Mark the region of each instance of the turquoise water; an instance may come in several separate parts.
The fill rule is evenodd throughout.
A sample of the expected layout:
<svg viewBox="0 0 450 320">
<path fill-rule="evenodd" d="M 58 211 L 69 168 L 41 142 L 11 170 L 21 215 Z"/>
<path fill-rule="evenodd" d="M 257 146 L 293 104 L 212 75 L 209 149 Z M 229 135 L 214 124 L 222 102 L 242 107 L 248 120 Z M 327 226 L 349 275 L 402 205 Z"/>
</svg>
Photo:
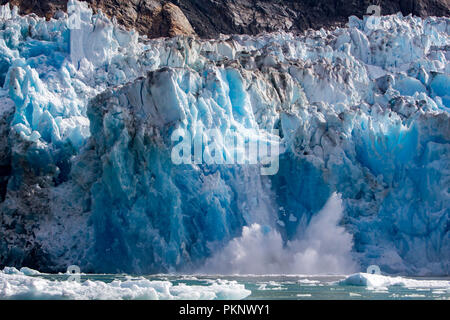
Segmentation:
<svg viewBox="0 0 450 320">
<path fill-rule="evenodd" d="M 149 283 L 164 282 L 170 282 L 172 287 L 179 286 L 186 288 L 197 288 L 201 286 L 209 286 L 213 283 L 224 281 L 228 283 L 236 283 L 244 287 L 252 293 L 244 298 L 250 300 L 266 299 L 275 300 L 279 299 L 286 300 L 309 300 L 336 299 L 340 300 L 361 299 L 407 299 L 450 300 L 450 277 L 423 277 L 405 278 L 405 284 L 373 287 L 353 285 L 346 285 L 340 282 L 347 276 L 221 276 L 199 275 L 194 276 L 188 275 L 155 275 L 140 277 L 134 277 L 127 275 L 81 275 L 79 280 L 86 285 L 90 281 L 110 284 L 114 282 L 131 283 L 135 281 L 139 282 L 145 278 Z M 67 283 L 68 275 L 61 274 L 56 275 L 41 274 L 33 277 L 49 280 L 53 283 Z M 101 299 L 109 297 L 105 295 Z M 122 298 L 127 299 L 126 295 Z"/>
</svg>

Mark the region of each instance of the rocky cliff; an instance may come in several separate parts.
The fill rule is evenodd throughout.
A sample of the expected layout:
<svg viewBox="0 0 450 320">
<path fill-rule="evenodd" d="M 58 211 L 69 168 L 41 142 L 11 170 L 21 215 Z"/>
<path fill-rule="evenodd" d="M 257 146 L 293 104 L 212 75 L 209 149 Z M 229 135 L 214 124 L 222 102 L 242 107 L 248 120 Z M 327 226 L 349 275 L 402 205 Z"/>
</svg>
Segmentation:
<svg viewBox="0 0 450 320">
<path fill-rule="evenodd" d="M 381 14 L 385 15 L 400 12 L 404 15 L 412 14 L 416 16 L 450 16 L 450 4 L 448 0 L 380 0 L 376 1 L 362 0 L 237 0 L 173 0 L 172 2 L 165 0 L 86 0 L 95 11 L 100 9 L 110 17 L 115 16 L 120 23 L 128 28 L 134 28 L 141 33 L 153 38 L 164 36 L 173 36 L 179 34 L 197 34 L 203 38 L 213 38 L 221 34 L 256 34 L 282 30 L 294 32 L 312 28 L 317 29 L 323 27 L 327 28 L 337 25 L 344 25 L 352 14 L 362 18 L 371 4 L 378 4 L 381 8 Z M 1 0 L 2 5 L 8 2 L 19 7 L 21 14 L 33 13 L 50 18 L 59 10 L 67 10 L 67 0 Z"/>
</svg>

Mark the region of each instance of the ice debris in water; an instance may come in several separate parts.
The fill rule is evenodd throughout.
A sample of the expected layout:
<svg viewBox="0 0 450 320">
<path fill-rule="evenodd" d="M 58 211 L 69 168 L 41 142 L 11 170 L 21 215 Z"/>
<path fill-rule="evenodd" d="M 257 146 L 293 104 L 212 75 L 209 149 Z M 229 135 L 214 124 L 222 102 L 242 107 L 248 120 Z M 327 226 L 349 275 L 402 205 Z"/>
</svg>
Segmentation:
<svg viewBox="0 0 450 320">
<path fill-rule="evenodd" d="M 11 269 L 5 268 L 0 274 L 0 299 L 64 299 L 87 300 L 135 300 L 139 299 L 154 300 L 164 299 L 165 300 L 180 299 L 185 300 L 242 299 L 250 295 L 251 291 L 245 289 L 245 286 L 234 281 L 220 280 L 215 280 L 211 283 L 207 285 L 188 285 L 181 283 L 175 285 L 169 281 L 153 281 L 143 278 L 122 281 L 120 280 L 115 280 L 109 283 L 98 281 L 87 280 L 82 282 L 61 280 L 50 280 L 39 277 L 31 277 L 26 274 L 18 273 L 10 273 Z M 36 270 L 33 274 L 40 274 Z"/>
<path fill-rule="evenodd" d="M 22 275 L 31 276 L 43 274 L 38 271 L 27 267 L 23 267 L 18 270 L 17 268 L 13 267 L 5 267 L 2 272 L 5 274 L 14 275 Z"/>
<path fill-rule="evenodd" d="M 201 40 L 183 37 L 151 40 L 141 39 L 137 33 L 125 31 L 101 13 L 93 14 L 83 2 L 69 1 L 77 9 L 49 21 L 35 16 L 20 16 L 7 5 L 0 8 L 0 91 L 2 115 L 12 113 L 11 122 L 0 121 L 3 133 L 13 128 L 8 138 L 0 140 L 11 151 L 12 165 L 5 202 L 0 203 L 3 221 L 11 221 L 16 215 L 33 213 L 33 223 L 22 222 L 23 236 L 42 252 L 48 267 L 58 270 L 75 263 L 87 271 L 144 273 L 198 268 L 204 261 L 254 225 L 278 234 L 283 246 L 301 235 L 334 192 L 341 194 L 343 211 L 339 224 L 353 239 L 352 250 L 341 250 L 345 255 L 350 254 L 363 268 L 375 263 L 387 272 L 448 274 L 450 257 L 449 217 L 450 199 L 449 38 L 450 18 L 383 16 L 379 29 L 367 28 L 367 19 L 350 18 L 348 27 L 307 32 L 297 35 L 282 32 L 257 36 L 236 36 L 215 40 Z M 280 131 L 281 143 L 278 174 L 262 178 L 259 170 L 250 166 L 175 165 L 170 159 L 171 133 L 178 128 L 186 129 L 193 137 L 200 136 L 204 129 L 218 129 L 218 134 L 256 132 L 254 139 L 266 140 L 274 128 Z M 18 249 L 1 253 L 13 262 L 22 261 L 27 254 L 21 245 L 22 238 L 6 243 L 16 236 L 12 230 L 4 230 L 8 234 L 0 240 L 0 250 Z"/>
</svg>

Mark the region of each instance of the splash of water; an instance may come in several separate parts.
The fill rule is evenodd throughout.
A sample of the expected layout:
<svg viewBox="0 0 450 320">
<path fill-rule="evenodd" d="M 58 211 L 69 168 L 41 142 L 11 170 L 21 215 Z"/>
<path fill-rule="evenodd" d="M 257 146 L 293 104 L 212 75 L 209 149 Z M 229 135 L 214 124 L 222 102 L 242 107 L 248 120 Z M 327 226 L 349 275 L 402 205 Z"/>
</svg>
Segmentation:
<svg viewBox="0 0 450 320">
<path fill-rule="evenodd" d="M 356 264 L 352 258 L 351 252 L 353 243 L 351 235 L 343 227 L 338 225 L 343 213 L 342 200 L 338 194 L 334 193 L 319 213 L 312 218 L 305 232 L 298 232 L 297 238 L 284 244 L 281 234 L 276 230 L 256 224 L 244 228 L 241 236 L 232 240 L 225 248 L 213 256 L 205 263 L 204 272 L 209 273 L 240 274 L 347 274 L 356 271 Z"/>
</svg>

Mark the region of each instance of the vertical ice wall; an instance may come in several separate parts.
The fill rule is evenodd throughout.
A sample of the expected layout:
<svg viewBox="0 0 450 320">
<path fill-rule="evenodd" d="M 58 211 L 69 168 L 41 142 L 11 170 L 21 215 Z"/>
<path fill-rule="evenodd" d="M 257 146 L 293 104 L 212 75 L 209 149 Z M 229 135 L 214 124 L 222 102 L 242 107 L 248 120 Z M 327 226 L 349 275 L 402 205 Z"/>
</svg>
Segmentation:
<svg viewBox="0 0 450 320">
<path fill-rule="evenodd" d="M 382 17 L 382 29 L 367 28 L 367 21 L 351 18 L 347 29 L 309 31 L 301 36 L 283 33 L 254 36 L 235 36 L 206 42 L 184 37 L 148 41 L 121 29 L 100 13 L 94 16 L 85 5 L 73 1 L 69 17 L 63 14 L 47 22 L 33 16 L 21 17 L 7 6 L 0 10 L 0 79 L 4 79 L 1 98 L 4 115 L 1 129 L 10 134 L 1 143 L 8 174 L 5 200 L 0 204 L 2 237 L 0 248 L 2 263 L 59 269 L 74 263 L 89 271 L 146 273 L 156 271 L 195 270 L 209 257 L 238 241 L 246 241 L 244 230 L 252 230 L 264 248 L 265 236 L 277 235 L 289 256 L 305 256 L 310 245 L 288 246 L 309 233 L 311 244 L 322 238 L 310 230 L 324 205 L 335 191 L 342 197 L 342 219 L 331 219 L 334 230 L 341 230 L 342 256 L 348 256 L 348 234 L 353 238 L 351 257 L 363 268 L 376 263 L 386 272 L 449 274 L 450 152 L 449 87 L 449 18 Z M 278 174 L 262 177 L 258 166 L 189 164 L 175 165 L 171 158 L 171 134 L 179 127 L 194 135 L 207 128 L 217 129 L 222 136 L 231 131 L 243 135 L 248 130 L 258 130 L 257 140 L 275 129 L 279 130 L 282 144 Z M 293 267 L 285 272 L 302 272 Z"/>
</svg>

